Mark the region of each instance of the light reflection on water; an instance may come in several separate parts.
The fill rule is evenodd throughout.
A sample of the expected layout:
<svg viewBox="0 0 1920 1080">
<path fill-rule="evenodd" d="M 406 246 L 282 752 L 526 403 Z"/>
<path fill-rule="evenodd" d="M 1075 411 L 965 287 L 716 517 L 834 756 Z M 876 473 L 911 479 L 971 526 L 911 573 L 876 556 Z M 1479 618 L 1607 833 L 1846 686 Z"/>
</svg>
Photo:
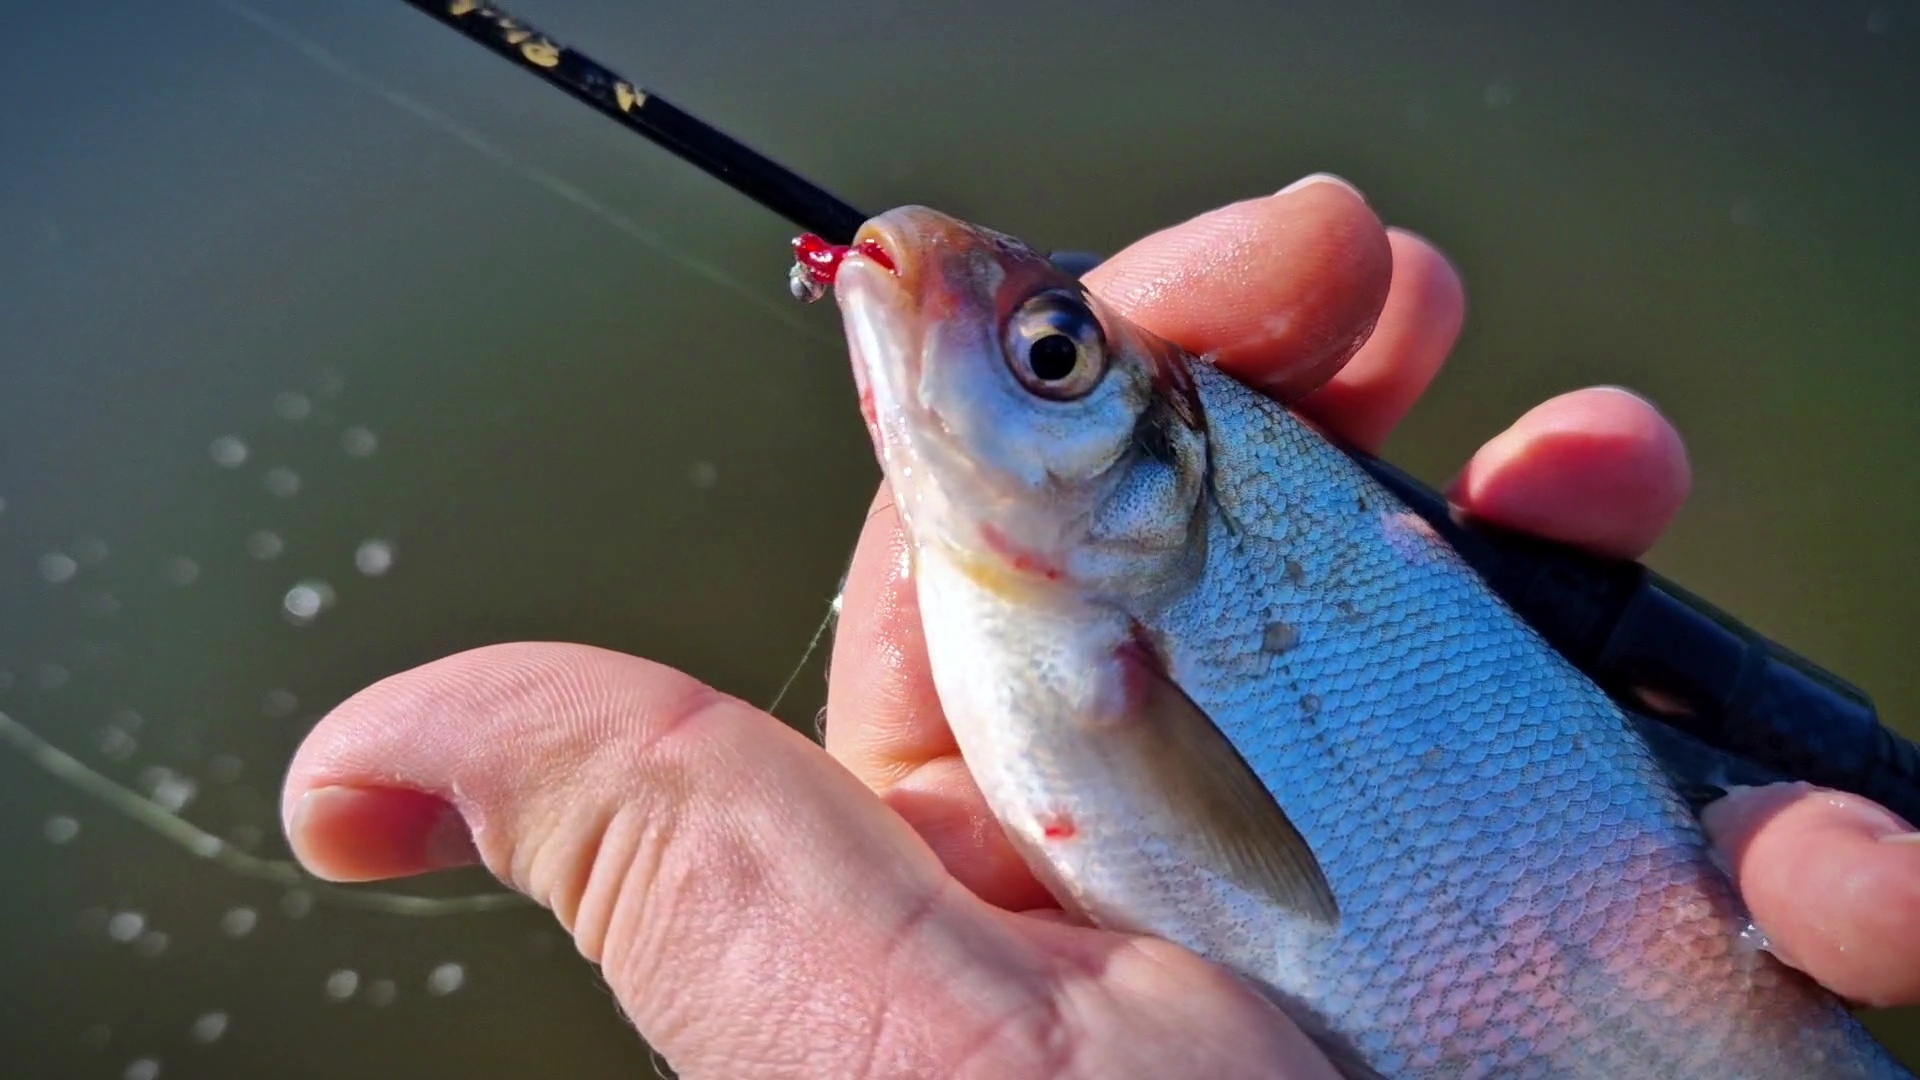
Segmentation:
<svg viewBox="0 0 1920 1080">
<path fill-rule="evenodd" d="M 831 596 L 874 478 L 830 316 L 785 301 L 785 227 L 408 11 L 381 0 L 151 6 L 116 0 L 81 18 L 54 4 L 21 17 L 0 92 L 10 104 L 0 217 L 11 277 L 0 306 L 0 709 L 100 772 L 252 856 L 283 859 L 276 790 L 291 748 L 325 710 L 375 678 L 463 647 L 510 638 L 573 638 L 658 657 L 758 701 L 772 698 Z M 1920 527 L 1920 383 L 1914 374 L 1920 150 L 1920 20 L 1903 8 L 1555 11 L 1508 1 L 1459 10 L 1223 0 L 1173 16 L 1152 5 L 977 5 L 909 16 L 845 4 L 549 2 L 514 7 L 865 203 L 927 201 L 1057 246 L 1108 249 L 1182 215 L 1328 167 L 1354 177 L 1385 213 L 1437 238 L 1461 261 L 1476 309 L 1463 353 L 1393 450 L 1432 480 L 1534 400 L 1582 382 L 1624 382 L 1653 395 L 1691 435 L 1700 493 L 1656 561 L 1679 578 L 1867 686 L 1896 723 L 1920 718 L 1920 679 L 1910 665 L 1920 594 L 1898 539 Z M 642 1076 L 649 1060 L 564 938 L 533 910 L 418 918 L 343 908 L 320 890 L 229 874 L 15 759 L 0 756 L 0 956 L 0 1030 L 24 1075 L 127 1077 L 392 1074 Z M 781 714 L 810 718 L 821 699 L 817 666 L 798 681 Z M 422 896 L 462 896 L 490 885 L 472 873 L 409 886 Z M 99 89 L 98 72 L 139 93 L 137 118 Z M 1920 1047 L 1904 1013 L 1889 1026 L 1904 1049 Z"/>
</svg>

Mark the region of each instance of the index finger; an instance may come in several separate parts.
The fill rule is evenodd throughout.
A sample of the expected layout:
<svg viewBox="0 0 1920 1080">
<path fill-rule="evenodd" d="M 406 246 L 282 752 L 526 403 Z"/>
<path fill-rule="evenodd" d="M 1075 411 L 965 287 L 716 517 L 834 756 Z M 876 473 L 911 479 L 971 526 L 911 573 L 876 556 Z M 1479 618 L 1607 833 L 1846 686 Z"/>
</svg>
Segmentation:
<svg viewBox="0 0 1920 1080">
<path fill-rule="evenodd" d="M 1192 352 L 1210 354 L 1222 369 L 1270 395 L 1292 402 L 1322 385 L 1366 342 L 1381 314 L 1393 276 L 1393 253 L 1384 227 L 1355 189 L 1338 178 L 1322 174 L 1304 178 L 1273 196 L 1236 202 L 1141 239 L 1086 275 L 1087 285 L 1128 320 Z"/>
</svg>

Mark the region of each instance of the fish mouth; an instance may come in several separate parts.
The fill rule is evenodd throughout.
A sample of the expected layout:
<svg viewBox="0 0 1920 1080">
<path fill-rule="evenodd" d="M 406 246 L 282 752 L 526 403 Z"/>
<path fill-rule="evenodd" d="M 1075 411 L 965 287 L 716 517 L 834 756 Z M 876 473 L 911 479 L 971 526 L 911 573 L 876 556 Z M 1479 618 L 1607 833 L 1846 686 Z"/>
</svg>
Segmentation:
<svg viewBox="0 0 1920 1080">
<path fill-rule="evenodd" d="M 841 268 L 843 272 L 851 269 L 856 276 L 878 272 L 891 278 L 895 287 L 909 293 L 918 285 L 921 267 L 911 240 L 911 232 L 902 228 L 896 217 L 897 209 L 869 220 L 862 225 L 853 238 Z"/>
<path fill-rule="evenodd" d="M 947 503 L 952 494 L 944 489 L 972 471 L 937 408 L 928 399 L 927 366 L 937 328 L 956 309 L 938 270 L 946 253 L 960 238 L 964 225 L 938 212 L 920 207 L 900 207 L 868 221 L 859 229 L 838 273 L 834 290 L 842 315 L 862 416 L 908 532 L 949 518 L 934 506 Z"/>
<path fill-rule="evenodd" d="M 924 206 L 909 205 L 895 208 L 866 221 L 855 234 L 844 266 L 860 265 L 889 272 L 899 287 L 911 296 L 932 299 L 921 292 L 930 266 L 944 259 L 948 253 L 962 248 L 975 231 L 964 222 Z M 881 258 L 872 256 L 876 248 Z"/>
<path fill-rule="evenodd" d="M 846 256 L 836 275 L 835 293 L 842 315 L 860 410 L 877 454 L 885 461 L 887 438 L 882 428 L 878 396 L 883 390 L 890 406 L 899 396 L 898 387 L 907 373 L 890 370 L 901 366 L 911 367 L 917 375 L 919 346 L 911 325 L 911 295 L 898 270 L 890 270 L 872 258 L 855 251 Z M 883 249 L 899 264 L 904 261 L 897 246 Z M 864 226 L 859 240 L 874 240 Z"/>
<path fill-rule="evenodd" d="M 885 465 L 886 447 L 875 397 L 875 383 L 893 381 L 876 377 L 880 368 L 905 355 L 914 293 L 920 277 L 920 262 L 898 223 L 893 220 L 897 210 L 866 221 L 856 233 L 835 275 L 834 290 L 842 315 L 861 414 L 877 453 Z"/>
<path fill-rule="evenodd" d="M 834 290 L 842 312 L 862 415 L 885 465 L 889 445 L 906 442 L 911 437 L 901 411 L 911 411 L 917 421 L 934 417 L 933 411 L 921 398 L 928 328 L 953 311 L 947 297 L 929 295 L 930 264 L 939 258 L 941 248 L 952 244 L 965 225 L 925 207 L 909 206 L 892 210 L 866 221 L 856 233 L 838 271 Z M 882 424 L 883 413 L 893 413 L 895 422 Z"/>
</svg>

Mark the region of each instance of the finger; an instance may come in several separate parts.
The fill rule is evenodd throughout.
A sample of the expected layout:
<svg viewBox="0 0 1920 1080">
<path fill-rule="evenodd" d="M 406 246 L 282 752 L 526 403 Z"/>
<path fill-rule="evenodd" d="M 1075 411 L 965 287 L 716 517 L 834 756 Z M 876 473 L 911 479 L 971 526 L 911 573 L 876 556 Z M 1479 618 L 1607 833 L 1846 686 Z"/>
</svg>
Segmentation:
<svg viewBox="0 0 1920 1080">
<path fill-rule="evenodd" d="M 847 577 L 829 671 L 828 717 L 825 740 L 827 749 L 918 831 L 955 879 L 988 902 L 1016 912 L 1049 905 L 1054 901 L 1029 872 L 991 813 L 961 757 L 932 683 L 916 593 L 909 569 L 907 544 L 887 488 L 881 487 L 866 521 Z"/>
<path fill-rule="evenodd" d="M 1356 190 L 1338 178 L 1322 175 L 1305 179 L 1272 196 L 1231 204 L 1136 242 L 1085 276 L 1092 290 L 1134 323 L 1191 351 L 1213 354 L 1222 368 L 1269 394 L 1291 401 L 1322 385 L 1361 346 L 1379 318 L 1393 272 L 1393 256 L 1383 227 Z"/>
<path fill-rule="evenodd" d="M 1637 557 L 1652 546 L 1677 513 L 1689 491 L 1691 476 L 1685 447 L 1676 429 L 1646 400 L 1617 388 L 1592 388 L 1559 396 L 1539 405 L 1481 448 L 1449 490 L 1449 497 L 1475 517 L 1614 557 Z"/>
<path fill-rule="evenodd" d="M 1466 306 L 1465 290 L 1457 271 L 1438 249 L 1420 237 L 1401 230 L 1389 230 L 1393 277 L 1378 324 L 1355 355 L 1326 384 L 1300 401 L 1299 410 L 1358 449 L 1376 453 L 1439 372 L 1457 340 L 1464 321 Z"/>
<path fill-rule="evenodd" d="M 1920 1004 L 1920 841 L 1911 824 L 1863 798 L 1799 783 L 1738 790 L 1704 809 L 1701 820 L 1733 869 L 1752 916 L 1779 955 L 1840 995 L 1873 1006 Z"/>
</svg>

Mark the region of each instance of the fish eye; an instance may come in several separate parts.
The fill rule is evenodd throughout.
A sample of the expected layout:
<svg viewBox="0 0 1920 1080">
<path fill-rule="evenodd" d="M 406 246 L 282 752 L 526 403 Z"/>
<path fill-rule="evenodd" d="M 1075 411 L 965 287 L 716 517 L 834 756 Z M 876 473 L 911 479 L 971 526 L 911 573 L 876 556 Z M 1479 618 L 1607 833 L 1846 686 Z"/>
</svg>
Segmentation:
<svg viewBox="0 0 1920 1080">
<path fill-rule="evenodd" d="M 1105 335 L 1096 317 L 1080 298 L 1063 292 L 1046 292 L 1029 299 L 1017 310 L 1007 324 L 1005 351 L 1011 371 L 1026 389 L 1048 399 L 1066 401 L 1083 397 L 1097 386 L 1108 368 Z"/>
</svg>

